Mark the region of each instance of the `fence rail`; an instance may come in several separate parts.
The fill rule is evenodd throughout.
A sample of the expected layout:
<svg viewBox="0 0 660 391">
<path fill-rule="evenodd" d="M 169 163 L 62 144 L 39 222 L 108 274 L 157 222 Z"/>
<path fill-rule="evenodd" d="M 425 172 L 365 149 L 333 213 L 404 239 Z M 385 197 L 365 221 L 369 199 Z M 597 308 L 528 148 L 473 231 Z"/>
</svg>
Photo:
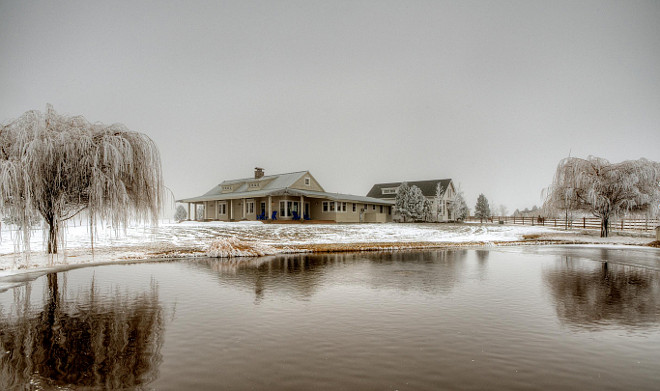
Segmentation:
<svg viewBox="0 0 660 391">
<path fill-rule="evenodd" d="M 599 218 L 592 217 L 568 218 L 570 219 L 560 218 L 553 218 L 513 216 L 492 216 L 486 221 L 495 223 L 523 225 L 559 227 L 570 228 L 595 229 L 600 229 L 601 223 Z M 653 230 L 660 225 L 660 219 L 634 219 L 622 219 L 610 220 L 609 227 L 613 230 L 619 230 L 623 231 L 630 230 L 639 230 L 646 231 Z M 471 215 L 466 221 L 478 222 L 483 220 Z"/>
</svg>

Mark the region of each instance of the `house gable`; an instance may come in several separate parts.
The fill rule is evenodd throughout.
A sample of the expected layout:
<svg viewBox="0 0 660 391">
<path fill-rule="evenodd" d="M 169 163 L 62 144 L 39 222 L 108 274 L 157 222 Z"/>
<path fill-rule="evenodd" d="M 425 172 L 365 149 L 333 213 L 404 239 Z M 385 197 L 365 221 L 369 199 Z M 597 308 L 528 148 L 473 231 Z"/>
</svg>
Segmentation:
<svg viewBox="0 0 660 391">
<path fill-rule="evenodd" d="M 289 187 L 295 189 L 316 191 L 325 192 L 325 191 L 314 177 L 307 171 L 297 180 Z"/>
</svg>

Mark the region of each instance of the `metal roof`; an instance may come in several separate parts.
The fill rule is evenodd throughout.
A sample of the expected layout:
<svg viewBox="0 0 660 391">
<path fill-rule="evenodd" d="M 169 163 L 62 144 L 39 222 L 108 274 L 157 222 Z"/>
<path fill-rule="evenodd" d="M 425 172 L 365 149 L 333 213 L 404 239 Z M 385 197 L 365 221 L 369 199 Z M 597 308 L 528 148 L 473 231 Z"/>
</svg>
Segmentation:
<svg viewBox="0 0 660 391">
<path fill-rule="evenodd" d="M 362 196 L 338 193 L 334 193 L 288 188 L 281 188 L 279 189 L 263 190 L 251 191 L 235 192 L 220 194 L 205 195 L 198 197 L 177 200 L 177 202 L 193 203 L 194 202 L 214 201 L 255 198 L 271 196 L 280 196 L 287 195 L 320 198 L 336 201 L 341 201 L 358 202 L 382 205 L 394 205 L 394 201 Z"/>
<path fill-rule="evenodd" d="M 377 204 L 382 205 L 394 205 L 393 201 L 369 197 L 348 194 L 336 193 L 298 189 L 291 188 L 291 186 L 306 174 L 311 175 L 308 171 L 297 172 L 266 176 L 258 179 L 252 178 L 247 178 L 224 181 L 203 195 L 198 197 L 177 200 L 176 202 L 184 202 L 188 203 L 220 200 L 241 199 L 288 195 L 312 197 L 338 201 L 348 201 Z M 248 184 L 255 182 L 268 182 L 263 188 L 258 190 L 248 191 Z M 241 185 L 232 192 L 222 192 L 222 186 L 237 184 Z"/>
<path fill-rule="evenodd" d="M 271 182 L 266 184 L 262 190 L 266 190 L 286 188 L 291 186 L 304 175 L 308 173 L 308 171 L 302 171 L 298 172 L 289 173 L 265 176 L 257 179 L 253 178 L 247 178 L 228 180 L 222 182 L 210 190 L 201 197 L 224 194 L 223 193 L 222 187 L 228 185 L 240 184 L 241 185 L 230 194 L 235 194 L 241 192 L 246 192 L 248 188 L 248 183 L 263 182 Z M 249 193 L 257 193 L 253 191 Z"/>
</svg>

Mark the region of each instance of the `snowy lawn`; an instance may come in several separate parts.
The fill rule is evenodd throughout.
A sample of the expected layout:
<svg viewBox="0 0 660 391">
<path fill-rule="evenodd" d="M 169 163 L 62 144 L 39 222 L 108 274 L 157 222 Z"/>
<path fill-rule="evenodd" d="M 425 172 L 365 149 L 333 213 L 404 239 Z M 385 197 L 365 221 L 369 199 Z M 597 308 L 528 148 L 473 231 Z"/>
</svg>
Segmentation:
<svg viewBox="0 0 660 391">
<path fill-rule="evenodd" d="M 29 259 L 15 251 L 15 233 L 6 226 L 2 227 L 0 247 L 0 274 L 12 274 L 21 269 L 31 269 L 62 265 L 111 262 L 155 258 L 170 258 L 205 255 L 215 240 L 216 254 L 231 254 L 231 247 L 227 253 L 226 244 L 241 243 L 248 246 L 271 246 L 282 252 L 408 248 L 421 245 L 482 244 L 520 241 L 524 239 L 544 239 L 594 243 L 627 244 L 643 244 L 652 241 L 645 237 L 617 237 L 598 241 L 595 237 L 578 233 L 568 233 L 547 227 L 467 224 L 332 224 L 325 225 L 309 224 L 264 224 L 260 222 L 185 222 L 181 223 L 164 223 L 157 227 L 130 227 L 116 235 L 112 228 L 100 229 L 95 236 L 94 250 L 92 254 L 87 226 L 68 227 L 66 231 L 66 242 L 57 258 L 48 257 L 44 252 L 42 230 L 34 230 L 31 243 L 32 252 Z M 251 254 L 242 252 L 236 255 Z"/>
</svg>

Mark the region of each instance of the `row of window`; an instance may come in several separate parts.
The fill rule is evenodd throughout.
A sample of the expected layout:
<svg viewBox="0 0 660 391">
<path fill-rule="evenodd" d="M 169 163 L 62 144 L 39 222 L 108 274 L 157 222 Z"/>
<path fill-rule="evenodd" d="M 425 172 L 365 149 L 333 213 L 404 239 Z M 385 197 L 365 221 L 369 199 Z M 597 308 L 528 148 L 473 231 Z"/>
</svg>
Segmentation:
<svg viewBox="0 0 660 391">
<path fill-rule="evenodd" d="M 279 217 L 292 217 L 294 212 L 300 216 L 300 203 L 297 201 L 279 201 Z M 322 212 L 347 212 L 348 202 L 322 201 Z M 246 214 L 255 214 L 255 201 L 246 201 Z M 227 215 L 227 202 L 223 202 L 218 204 L 218 215 Z M 377 211 L 377 205 L 365 205 L 366 212 L 367 210 Z M 266 202 L 261 202 L 261 213 L 266 213 Z M 357 211 L 357 203 L 351 203 L 352 213 Z M 385 209 L 384 209 L 383 205 L 379 205 L 378 208 L 379 213 L 383 213 Z M 306 214 L 308 215 L 309 203 L 305 203 Z M 391 214 L 390 207 L 386 210 Z"/>
<path fill-rule="evenodd" d="M 322 212 L 347 212 L 347 203 L 343 202 L 323 201 L 322 206 Z M 377 205 L 365 205 L 365 211 L 371 210 L 376 212 L 377 208 Z M 351 203 L 352 213 L 357 211 L 357 203 Z M 384 206 L 379 204 L 378 209 L 379 213 L 384 213 Z M 391 214 L 391 207 L 388 207 L 387 211 Z"/>
</svg>

